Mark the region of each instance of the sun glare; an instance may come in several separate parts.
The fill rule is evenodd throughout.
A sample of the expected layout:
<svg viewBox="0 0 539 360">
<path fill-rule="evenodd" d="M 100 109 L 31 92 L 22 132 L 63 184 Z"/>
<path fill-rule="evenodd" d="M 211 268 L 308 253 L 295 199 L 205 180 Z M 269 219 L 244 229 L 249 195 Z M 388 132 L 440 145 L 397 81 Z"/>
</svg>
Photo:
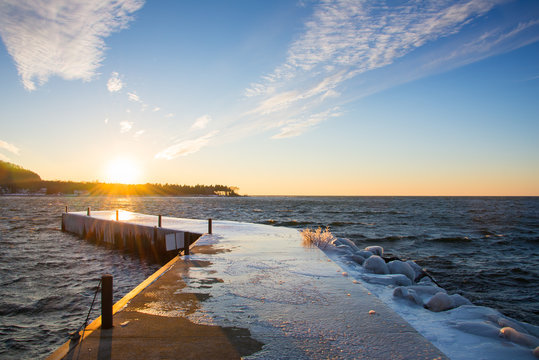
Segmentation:
<svg viewBox="0 0 539 360">
<path fill-rule="evenodd" d="M 106 172 L 106 182 L 111 183 L 136 184 L 139 180 L 140 173 L 140 169 L 137 163 L 131 159 L 127 158 L 119 157 L 109 161 Z"/>
</svg>

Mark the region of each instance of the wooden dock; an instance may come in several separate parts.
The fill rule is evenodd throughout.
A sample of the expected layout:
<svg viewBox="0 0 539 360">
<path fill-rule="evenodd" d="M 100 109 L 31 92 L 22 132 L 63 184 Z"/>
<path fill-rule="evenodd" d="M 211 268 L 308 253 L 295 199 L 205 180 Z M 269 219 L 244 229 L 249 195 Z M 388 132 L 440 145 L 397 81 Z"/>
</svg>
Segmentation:
<svg viewBox="0 0 539 360">
<path fill-rule="evenodd" d="M 213 221 L 213 234 L 207 234 L 208 221 L 164 218 L 162 228 L 202 235 L 190 249 L 190 255 L 175 257 L 159 271 L 114 305 L 113 329 L 102 329 L 100 317 L 88 326 L 83 339 L 66 343 L 51 355 L 48 359 L 116 359 L 139 358 L 150 359 L 173 358 L 202 359 L 403 359 L 447 359 L 442 353 L 392 310 L 358 283 L 349 277 L 318 248 L 303 247 L 299 231 L 287 228 L 223 221 Z M 131 214 L 129 222 L 154 229 L 155 216 Z M 99 219 L 109 218 L 108 222 L 115 222 L 114 213 L 100 212 Z"/>
</svg>

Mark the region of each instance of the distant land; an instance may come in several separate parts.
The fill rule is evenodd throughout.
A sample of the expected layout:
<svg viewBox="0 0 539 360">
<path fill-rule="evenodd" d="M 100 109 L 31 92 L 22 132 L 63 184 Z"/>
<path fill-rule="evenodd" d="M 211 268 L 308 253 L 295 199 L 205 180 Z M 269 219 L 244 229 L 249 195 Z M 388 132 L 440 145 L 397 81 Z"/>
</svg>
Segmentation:
<svg viewBox="0 0 539 360">
<path fill-rule="evenodd" d="M 54 180 L 55 181 L 44 180 L 36 173 L 14 164 L 0 160 L 0 195 L 24 194 L 31 195 L 60 195 L 93 196 L 113 195 L 124 196 L 190 196 L 194 195 L 217 196 L 239 196 L 237 192 L 238 188 L 224 185 L 196 185 L 192 186 L 188 185 L 164 184 L 115 184 L 96 182 L 78 182 Z"/>
</svg>

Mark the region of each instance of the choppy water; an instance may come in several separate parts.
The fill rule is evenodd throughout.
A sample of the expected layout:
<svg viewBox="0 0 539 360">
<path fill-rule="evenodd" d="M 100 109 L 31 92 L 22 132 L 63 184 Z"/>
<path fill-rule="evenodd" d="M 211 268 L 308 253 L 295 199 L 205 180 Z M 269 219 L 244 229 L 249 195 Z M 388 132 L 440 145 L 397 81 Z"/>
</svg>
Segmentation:
<svg viewBox="0 0 539 360">
<path fill-rule="evenodd" d="M 101 275 L 108 272 L 114 274 L 115 302 L 156 270 L 160 265 L 146 263 L 118 251 L 101 248 L 60 231 L 60 215 L 66 205 L 73 211 L 82 211 L 88 206 L 96 210 L 120 209 L 150 214 L 160 214 L 177 217 L 243 221 L 298 228 L 329 226 L 335 235 L 352 239 L 360 246 L 381 245 L 392 255 L 415 260 L 430 271 L 443 287 L 452 292 L 459 292 L 476 304 L 492 307 L 513 318 L 539 325 L 539 202 L 539 198 L 347 197 L 261 197 L 239 198 L 130 198 L 0 197 L 0 358 L 43 358 L 67 340 L 68 334 L 78 328 L 84 320 Z M 99 316 L 96 310 L 91 319 Z"/>
</svg>

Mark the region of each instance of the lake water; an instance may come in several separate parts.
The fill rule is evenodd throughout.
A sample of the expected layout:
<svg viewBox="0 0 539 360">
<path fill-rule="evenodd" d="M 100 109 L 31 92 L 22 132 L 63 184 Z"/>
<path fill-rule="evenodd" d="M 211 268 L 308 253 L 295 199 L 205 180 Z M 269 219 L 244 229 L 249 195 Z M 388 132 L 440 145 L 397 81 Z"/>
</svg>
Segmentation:
<svg viewBox="0 0 539 360">
<path fill-rule="evenodd" d="M 262 197 L 228 198 L 200 197 L 187 198 L 23 197 L 0 197 L 0 359 L 44 358 L 66 341 L 69 333 L 75 331 L 84 321 L 101 275 L 105 273 L 114 274 L 115 302 L 159 268 L 159 264 L 149 264 L 119 251 L 102 248 L 60 231 L 61 214 L 67 205 L 71 211 L 81 211 L 89 207 L 96 210 L 120 209 L 142 213 L 187 218 L 230 220 L 299 228 L 329 227 L 336 236 L 349 238 L 360 246 L 381 245 L 391 255 L 415 260 L 430 272 L 442 287 L 451 292 L 458 292 L 476 304 L 494 308 L 515 319 L 539 325 L 539 198 L 462 197 Z M 92 313 L 91 320 L 100 315 L 97 310 Z"/>
</svg>

